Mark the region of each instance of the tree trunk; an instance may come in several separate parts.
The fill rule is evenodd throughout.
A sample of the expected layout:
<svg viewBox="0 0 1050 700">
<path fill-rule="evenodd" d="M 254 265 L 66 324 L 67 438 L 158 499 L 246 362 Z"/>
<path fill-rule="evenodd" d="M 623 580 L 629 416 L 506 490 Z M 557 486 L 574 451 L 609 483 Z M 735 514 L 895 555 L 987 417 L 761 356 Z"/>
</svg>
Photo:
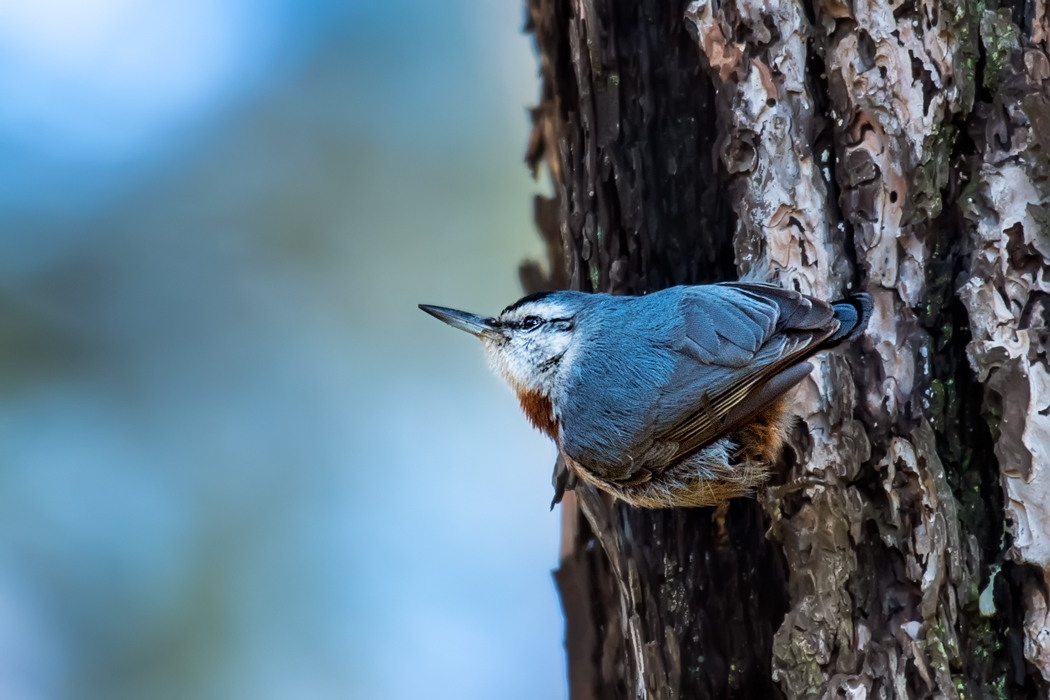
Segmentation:
<svg viewBox="0 0 1050 700">
<path fill-rule="evenodd" d="M 543 85 L 526 158 L 534 170 L 547 166 L 555 196 L 536 200 L 536 221 L 548 244 L 551 273 L 526 263 L 521 276 L 529 291 L 555 287 L 638 295 L 676 284 L 717 281 L 762 265 L 781 283 L 828 300 L 860 288 L 872 293 L 877 309 L 865 336 L 849 347 L 818 356 L 815 370 L 794 394 L 793 409 L 799 418 L 776 478 L 754 499 L 736 499 L 725 513 L 706 508 L 654 511 L 630 508 L 582 485 L 564 502 L 561 565 L 555 575 L 564 605 L 571 700 L 619 698 L 1043 698 L 1050 675 L 1050 259 L 1050 68 L 1046 0 L 997 7 L 983 1 L 697 0 L 528 0 L 529 26 L 538 44 Z"/>
</svg>

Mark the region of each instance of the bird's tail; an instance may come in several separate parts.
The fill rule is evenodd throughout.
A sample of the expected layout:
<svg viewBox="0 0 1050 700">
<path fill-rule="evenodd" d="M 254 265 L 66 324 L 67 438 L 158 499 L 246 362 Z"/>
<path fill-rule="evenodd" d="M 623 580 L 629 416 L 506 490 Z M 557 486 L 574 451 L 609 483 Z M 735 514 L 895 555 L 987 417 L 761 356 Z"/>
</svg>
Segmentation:
<svg viewBox="0 0 1050 700">
<path fill-rule="evenodd" d="M 873 299 L 868 293 L 859 293 L 844 299 L 833 303 L 834 314 L 840 325 L 838 330 L 824 342 L 824 346 L 829 346 L 852 339 L 863 333 L 871 317 L 873 310 Z"/>
</svg>

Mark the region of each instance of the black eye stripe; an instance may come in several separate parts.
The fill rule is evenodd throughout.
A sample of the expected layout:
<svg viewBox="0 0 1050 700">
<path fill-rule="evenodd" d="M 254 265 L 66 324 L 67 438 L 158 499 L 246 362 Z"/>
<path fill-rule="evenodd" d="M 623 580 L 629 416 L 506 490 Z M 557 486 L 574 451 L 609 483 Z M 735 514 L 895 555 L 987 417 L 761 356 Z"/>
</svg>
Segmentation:
<svg viewBox="0 0 1050 700">
<path fill-rule="evenodd" d="M 544 319 L 534 316 L 528 316 L 519 320 L 511 321 L 496 321 L 496 325 L 509 329 L 526 330 L 538 327 L 545 324 L 568 323 L 572 323 L 572 318 L 560 318 Z"/>
<path fill-rule="evenodd" d="M 538 317 L 530 316 L 517 323 L 518 327 L 527 328 L 533 328 L 541 325 L 562 323 L 572 321 L 568 318 L 561 318 L 543 319 Z"/>
</svg>

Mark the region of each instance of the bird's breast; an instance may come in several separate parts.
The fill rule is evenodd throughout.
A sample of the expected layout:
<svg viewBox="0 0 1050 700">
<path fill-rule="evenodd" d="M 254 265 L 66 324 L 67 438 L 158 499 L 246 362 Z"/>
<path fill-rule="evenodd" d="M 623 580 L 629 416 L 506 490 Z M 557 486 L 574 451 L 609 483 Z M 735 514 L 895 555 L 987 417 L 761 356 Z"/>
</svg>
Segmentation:
<svg viewBox="0 0 1050 700">
<path fill-rule="evenodd" d="M 536 391 L 518 391 L 518 398 L 525 415 L 534 426 L 556 441 L 558 440 L 558 426 L 553 414 L 553 405 L 548 397 Z"/>
</svg>

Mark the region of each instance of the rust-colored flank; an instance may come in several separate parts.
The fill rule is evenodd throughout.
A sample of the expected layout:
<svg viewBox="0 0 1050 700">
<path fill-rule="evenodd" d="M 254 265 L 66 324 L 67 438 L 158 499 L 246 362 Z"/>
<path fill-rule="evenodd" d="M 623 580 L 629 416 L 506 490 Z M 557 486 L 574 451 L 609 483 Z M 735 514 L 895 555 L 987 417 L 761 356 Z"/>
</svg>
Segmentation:
<svg viewBox="0 0 1050 700">
<path fill-rule="evenodd" d="M 756 461 L 771 464 L 777 459 L 785 438 L 785 416 L 788 404 L 787 398 L 783 397 L 769 405 L 760 412 L 746 425 L 736 431 L 735 437 L 739 447 L 739 454 L 745 461 Z"/>
</svg>

